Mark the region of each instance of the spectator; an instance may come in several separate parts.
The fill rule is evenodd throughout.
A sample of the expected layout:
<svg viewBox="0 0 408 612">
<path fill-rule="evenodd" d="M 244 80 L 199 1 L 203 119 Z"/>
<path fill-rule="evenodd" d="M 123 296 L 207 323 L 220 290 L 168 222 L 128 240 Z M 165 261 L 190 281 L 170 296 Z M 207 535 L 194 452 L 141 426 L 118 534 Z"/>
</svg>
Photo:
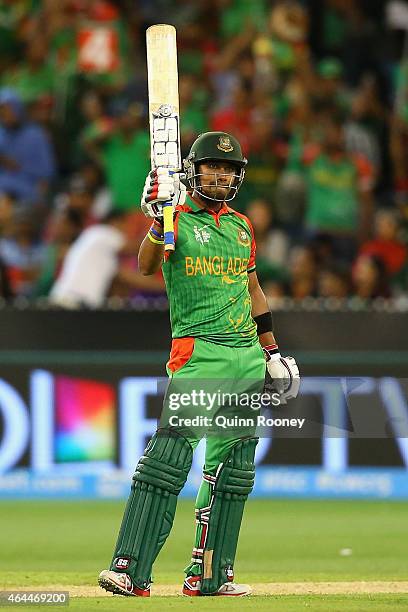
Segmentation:
<svg viewBox="0 0 408 612">
<path fill-rule="evenodd" d="M 108 0 L 94 0 L 84 3 L 72 3 L 78 12 L 77 28 L 78 62 L 79 68 L 86 76 L 87 81 L 94 84 L 100 91 L 108 95 L 120 93 L 130 76 L 130 61 L 131 54 L 129 24 L 124 18 L 117 6 Z M 103 52 L 99 52 L 101 41 Z"/>
<path fill-rule="evenodd" d="M 257 248 L 257 264 L 258 276 L 264 280 L 280 278 L 285 275 L 285 271 L 287 263 L 289 245 L 287 235 L 278 228 L 272 228 L 273 213 L 271 203 L 265 200 L 258 199 L 251 201 L 247 209 L 247 214 L 253 226 Z M 266 271 L 260 273 L 264 267 Z"/>
<path fill-rule="evenodd" d="M 193 141 L 202 133 L 208 131 L 208 118 L 205 109 L 205 105 L 208 104 L 207 95 L 205 88 L 201 86 L 195 76 L 189 74 L 180 76 L 179 88 L 180 104 L 180 114 L 183 118 L 181 124 L 181 144 L 183 152 L 188 152 Z"/>
<path fill-rule="evenodd" d="M 345 131 L 346 147 L 349 152 L 362 155 L 370 162 L 374 169 L 376 178 L 379 175 L 383 159 L 382 158 L 381 147 L 385 133 L 385 128 L 386 112 L 379 98 L 379 94 L 376 81 L 374 77 L 370 75 L 365 75 L 354 94 L 352 99 L 350 115 L 345 125 Z"/>
<path fill-rule="evenodd" d="M 278 0 L 272 8 L 267 25 L 259 28 L 259 34 L 255 38 L 253 49 L 256 60 L 257 69 L 267 83 L 273 74 L 276 83 L 282 85 L 288 76 L 297 69 L 306 49 L 306 40 L 308 35 L 309 25 L 308 13 L 297 0 Z"/>
<path fill-rule="evenodd" d="M 324 52 L 336 54 L 341 53 L 346 44 L 347 38 L 350 28 L 350 18 L 355 10 L 355 0 L 326 0 L 323 5 L 321 43 Z"/>
<path fill-rule="evenodd" d="M 19 199 L 24 199 L 28 201 L 40 202 L 46 194 L 55 171 L 55 162 L 53 152 L 49 141 L 42 128 L 26 121 L 23 104 L 18 96 L 11 89 L 2 89 L 0 95 L 0 191 L 13 191 Z"/>
<path fill-rule="evenodd" d="M 13 209 L 13 216 L 9 235 L 0 239 L 0 257 L 7 271 L 7 275 L 10 282 L 12 292 L 17 296 L 21 296 L 30 297 L 39 274 L 44 258 L 44 246 L 38 239 L 38 230 L 39 220 L 34 210 L 28 205 L 21 204 Z"/>
<path fill-rule="evenodd" d="M 392 163 L 392 171 L 393 187 L 396 197 L 397 203 L 403 215 L 408 217 L 408 122 L 397 116 L 393 116 L 391 123 L 391 129 L 389 146 Z"/>
<path fill-rule="evenodd" d="M 405 59 L 398 64 L 399 34 L 383 29 L 381 3 L 355 0 L 329 0 L 309 2 L 298 0 L 213 0 L 209 2 L 182 0 L 175 16 L 171 0 L 116 1 L 110 0 L 5 0 L 0 3 L 0 84 L 14 87 L 16 91 L 0 90 L 0 207 L 0 238 L 11 260 L 31 262 L 32 277 L 17 282 L 13 263 L 10 278 L 15 291 L 31 296 L 37 278 L 41 246 L 46 256 L 38 291 L 43 296 L 62 267 L 67 250 L 81 229 L 100 223 L 112 208 L 128 213 L 128 226 L 135 246 L 150 222 L 139 210 L 140 195 L 150 164 L 149 132 L 146 121 L 147 89 L 145 66 L 144 31 L 157 14 L 170 15 L 178 29 L 182 150 L 186 151 L 196 135 L 210 127 L 233 132 L 242 140 L 248 159 L 247 174 L 236 205 L 251 215 L 258 241 L 259 271 L 270 299 L 291 295 L 297 299 L 311 295 L 339 297 L 345 294 L 352 261 L 359 255 L 378 258 L 384 265 L 394 294 L 408 291 L 407 235 L 408 230 L 408 72 Z M 40 245 L 35 228 L 18 228 L 13 215 L 21 200 L 48 210 Z M 119 269 L 135 275 L 135 255 L 117 257 Z M 360 263 L 360 256 L 354 268 L 365 279 L 377 270 L 377 263 Z M 108 294 L 128 296 L 130 284 L 116 278 Z M 94 53 L 103 38 L 103 53 Z M 370 293 L 361 281 L 358 292 Z M 396 218 L 392 205 L 397 205 L 401 218 Z M 382 286 L 371 293 L 386 295 Z M 373 217 L 378 206 L 373 236 Z"/>
<path fill-rule="evenodd" d="M 360 254 L 375 257 L 382 261 L 386 268 L 387 272 L 391 278 L 400 272 L 407 261 L 407 255 L 408 253 L 406 245 L 402 243 L 398 236 L 400 229 L 396 212 L 392 210 L 383 210 L 378 211 L 375 216 L 375 227 L 373 239 L 363 244 L 360 249 Z"/>
<path fill-rule="evenodd" d="M 81 112 L 85 125 L 85 126 L 79 135 L 80 153 L 84 158 L 84 153 L 86 153 L 86 143 L 96 138 L 101 137 L 105 134 L 108 135 L 112 132 L 113 124 L 112 119 L 106 114 L 102 100 L 95 90 L 89 90 L 83 97 L 81 101 Z"/>
<path fill-rule="evenodd" d="M 265 10 L 265 3 L 261 0 L 253 0 L 250 4 L 244 1 L 218 0 L 219 7 L 223 9 L 220 16 L 221 22 L 220 27 L 221 35 L 225 38 L 233 37 L 239 34 L 249 21 L 260 28 L 263 26 L 267 17 Z"/>
<path fill-rule="evenodd" d="M 52 96 L 54 89 L 54 73 L 53 68 L 49 60 L 47 40 L 43 37 L 35 35 L 27 42 L 23 61 L 18 65 L 14 66 L 3 76 L 2 81 L 3 85 L 11 88 L 16 91 L 21 98 L 26 103 L 30 103 L 47 96 Z"/>
<path fill-rule="evenodd" d="M 4 299 L 5 301 L 9 301 L 13 296 L 10 285 L 8 277 L 7 270 L 0 257 L 0 298 Z"/>
<path fill-rule="evenodd" d="M 288 294 L 287 284 L 281 281 L 263 281 L 263 288 L 265 295 L 267 299 L 272 305 L 272 310 L 275 305 L 283 298 Z"/>
<path fill-rule="evenodd" d="M 230 107 L 233 103 L 234 92 L 240 84 L 245 84 L 246 91 L 252 91 L 255 77 L 254 69 L 248 79 L 247 66 L 249 62 L 252 68 L 254 65 L 250 49 L 253 40 L 254 30 L 249 22 L 240 34 L 232 38 L 228 41 L 222 47 L 217 49 L 217 54 L 213 58 L 209 71 L 208 78 L 213 96 L 213 113 Z"/>
<path fill-rule="evenodd" d="M 397 275 L 393 276 L 390 282 L 392 290 L 392 296 L 397 298 L 404 297 L 406 298 L 408 291 L 408 260 Z M 406 299 L 402 301 L 406 301 Z"/>
<path fill-rule="evenodd" d="M 0 238 L 9 235 L 11 231 L 11 227 L 13 218 L 13 214 L 16 203 L 16 200 L 13 194 L 9 192 L 0 193 Z"/>
<path fill-rule="evenodd" d="M 295 299 L 300 300 L 310 296 L 315 296 L 316 292 L 317 276 L 317 264 L 315 256 L 311 248 L 304 247 L 297 247 L 291 251 L 289 262 L 289 271 L 290 275 L 289 288 L 289 295 Z"/>
<path fill-rule="evenodd" d="M 0 245 L 2 238 L 11 234 L 12 228 L 13 213 L 15 204 L 15 200 L 12 194 L 8 193 L 2 193 L 0 196 Z M 13 296 L 8 276 L 8 272 L 3 260 L 0 256 L 0 297 L 8 301 Z"/>
<path fill-rule="evenodd" d="M 251 129 L 249 162 L 246 172 L 245 180 L 236 203 L 234 201 L 234 209 L 239 205 L 239 210 L 245 211 L 251 200 L 256 199 L 264 199 L 275 202 L 275 194 L 278 180 L 284 163 L 285 145 L 275 132 L 275 126 L 270 112 L 266 112 L 259 110 L 253 118 Z"/>
<path fill-rule="evenodd" d="M 93 159 L 102 166 L 105 172 L 107 182 L 112 194 L 112 200 L 116 209 L 127 212 L 139 206 L 140 199 L 146 176 L 150 169 L 150 149 L 149 132 L 143 121 L 142 108 L 137 104 L 128 104 L 122 101 L 117 103 L 116 110 L 117 116 L 111 130 L 89 137 L 85 144 L 88 152 Z"/>
<path fill-rule="evenodd" d="M 366 159 L 349 154 L 345 149 L 343 124 L 339 120 L 331 119 L 326 126 L 322 146 L 305 147 L 302 161 L 307 183 L 306 220 L 307 235 L 311 238 L 319 234 L 325 234 L 331 237 L 336 258 L 351 262 L 355 256 L 358 240 L 369 234 L 371 227 L 371 220 L 373 204 L 372 195 L 373 174 L 371 165 Z"/>
<path fill-rule="evenodd" d="M 97 165 L 89 161 L 82 164 L 78 169 L 78 176 L 82 178 L 85 190 L 94 196 L 91 210 L 91 214 L 94 220 L 99 220 L 107 215 L 112 209 L 112 195 L 105 182 L 102 169 Z"/>
<path fill-rule="evenodd" d="M 81 215 L 75 209 L 65 205 L 56 208 L 49 221 L 42 265 L 33 293 L 34 297 L 44 296 L 48 295 L 61 270 L 62 264 L 70 246 L 79 235 L 83 227 Z"/>
<path fill-rule="evenodd" d="M 346 299 L 350 292 L 350 276 L 347 269 L 333 265 L 325 268 L 319 272 L 318 283 L 318 294 L 320 297 L 329 298 Z"/>
<path fill-rule="evenodd" d="M 382 260 L 376 257 L 362 254 L 358 257 L 353 268 L 353 278 L 354 296 L 366 300 L 380 297 L 389 298 L 390 294 L 389 281 L 385 265 Z"/>
<path fill-rule="evenodd" d="M 353 94 L 349 116 L 345 124 L 345 131 L 346 147 L 349 152 L 365 157 L 370 163 L 373 169 L 373 185 L 382 189 L 386 187 L 389 179 L 380 170 L 387 165 L 385 153 L 387 146 L 388 130 L 386 109 L 380 99 L 377 80 L 374 75 L 365 74 L 361 80 L 358 87 Z"/>
<path fill-rule="evenodd" d="M 3 0 L 0 4 L 0 70 L 2 71 L 7 68 L 18 59 L 21 54 L 21 47 L 25 32 L 30 22 L 30 18 L 35 11 L 33 11 L 33 2 L 27 2 L 21 3 L 14 0 Z"/>
<path fill-rule="evenodd" d="M 320 61 L 317 68 L 317 72 L 318 76 L 316 82 L 315 88 L 313 92 L 314 104 L 323 109 L 333 112 L 337 112 L 344 116 L 346 115 L 350 104 L 349 96 L 342 79 L 343 75 L 343 68 L 341 63 L 335 58 L 328 57 Z"/>
<path fill-rule="evenodd" d="M 217 111 L 213 116 L 211 122 L 211 130 L 218 131 L 225 131 L 235 136 L 240 142 L 244 154 L 248 154 L 251 138 L 252 107 L 251 104 L 251 92 L 246 90 L 243 84 L 238 83 L 234 89 L 232 104 L 228 107 Z"/>
<path fill-rule="evenodd" d="M 114 280 L 118 280 L 127 284 L 129 288 L 144 288 L 161 293 L 163 289 L 163 283 L 154 278 L 144 276 L 139 272 L 120 266 L 120 253 L 135 251 L 134 244 L 128 243 L 126 237 L 126 230 L 127 218 L 125 213 L 116 210 L 108 214 L 103 222 L 86 229 L 72 245 L 69 250 L 64 261 L 60 275 L 50 291 L 50 299 L 52 303 L 67 308 L 97 308 L 104 304 Z"/>
<path fill-rule="evenodd" d="M 340 58 L 345 65 L 347 81 L 354 84 L 358 82 L 359 75 L 373 65 L 376 57 L 376 51 L 375 44 L 380 42 L 381 34 L 376 29 L 369 16 L 371 10 L 380 10 L 384 3 L 370 2 L 366 3 L 358 0 L 325 0 L 322 7 L 323 27 L 321 35 L 323 50 Z"/>
<path fill-rule="evenodd" d="M 60 192 L 55 196 L 53 204 L 53 209 L 49 216 L 43 236 L 48 240 L 50 233 L 48 225 L 53 225 L 54 219 L 54 212 L 57 216 L 61 210 L 69 209 L 80 220 L 81 228 L 91 225 L 97 221 L 99 217 L 104 215 L 94 214 L 95 201 L 93 188 L 89 185 L 84 177 L 79 173 L 71 175 L 66 190 Z"/>
<path fill-rule="evenodd" d="M 83 227 L 90 225 L 96 220 L 95 216 L 93 213 L 94 199 L 94 195 L 93 191 L 84 178 L 79 174 L 73 174 L 69 182 L 67 197 L 67 202 L 70 209 L 76 212 L 76 213 L 81 219 Z"/>
</svg>

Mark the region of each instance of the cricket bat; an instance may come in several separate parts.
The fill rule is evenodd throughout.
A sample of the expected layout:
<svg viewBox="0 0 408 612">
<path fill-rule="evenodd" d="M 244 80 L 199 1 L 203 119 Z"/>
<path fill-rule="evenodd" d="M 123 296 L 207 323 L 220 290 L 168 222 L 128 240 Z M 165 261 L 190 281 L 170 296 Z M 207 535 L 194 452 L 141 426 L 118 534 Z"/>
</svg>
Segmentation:
<svg viewBox="0 0 408 612">
<path fill-rule="evenodd" d="M 176 30 L 172 25 L 158 24 L 148 28 L 146 32 L 148 83 L 149 114 L 151 152 L 151 166 L 153 170 L 164 167 L 174 172 L 181 170 L 181 162 L 179 114 L 178 73 L 177 59 Z M 165 251 L 173 251 L 175 247 L 172 202 L 165 202 L 163 206 L 164 234 Z"/>
</svg>

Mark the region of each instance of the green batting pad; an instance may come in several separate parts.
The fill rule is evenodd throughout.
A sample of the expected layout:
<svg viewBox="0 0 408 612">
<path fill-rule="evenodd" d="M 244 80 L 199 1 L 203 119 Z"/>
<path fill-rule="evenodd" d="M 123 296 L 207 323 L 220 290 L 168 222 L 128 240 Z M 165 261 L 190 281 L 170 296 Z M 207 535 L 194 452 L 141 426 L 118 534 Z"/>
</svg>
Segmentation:
<svg viewBox="0 0 408 612">
<path fill-rule="evenodd" d="M 201 593 L 206 594 L 214 593 L 223 584 L 233 578 L 233 567 L 244 507 L 249 494 L 253 489 L 255 474 L 254 456 L 258 438 L 248 438 L 239 441 L 234 446 L 216 477 L 210 511 L 208 515 L 208 530 L 203 552 L 203 559 Z"/>
<path fill-rule="evenodd" d="M 133 479 L 132 490 L 128 501 L 110 570 L 128 573 L 137 587 L 144 588 L 150 584 L 152 565 L 168 536 L 173 523 L 177 502 L 177 497 L 185 483 L 192 463 L 192 448 L 189 442 L 175 431 L 159 430 L 152 438 L 138 464 Z"/>
</svg>

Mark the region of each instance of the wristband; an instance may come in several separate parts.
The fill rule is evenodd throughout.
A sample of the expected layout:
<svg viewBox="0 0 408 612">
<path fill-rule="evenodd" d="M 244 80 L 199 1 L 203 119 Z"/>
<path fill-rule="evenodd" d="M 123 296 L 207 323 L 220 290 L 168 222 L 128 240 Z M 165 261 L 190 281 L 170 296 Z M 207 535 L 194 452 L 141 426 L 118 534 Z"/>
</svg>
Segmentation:
<svg viewBox="0 0 408 612">
<path fill-rule="evenodd" d="M 282 358 L 281 357 L 278 346 L 277 344 L 271 344 L 273 345 L 269 345 L 262 347 L 265 355 L 266 361 L 278 361 Z"/>
<path fill-rule="evenodd" d="M 263 313 L 255 317 L 254 316 L 254 320 L 257 325 L 257 334 L 258 336 L 264 333 L 271 332 L 273 331 L 272 313 L 268 312 Z"/>
<path fill-rule="evenodd" d="M 149 231 L 147 235 L 147 236 L 152 243 L 159 245 L 164 245 L 164 240 L 159 240 L 152 236 L 151 232 Z"/>
<path fill-rule="evenodd" d="M 164 237 L 163 233 L 157 231 L 153 226 L 155 224 L 152 224 L 149 231 L 152 235 L 152 236 L 157 238 L 158 239 L 163 239 Z"/>
</svg>

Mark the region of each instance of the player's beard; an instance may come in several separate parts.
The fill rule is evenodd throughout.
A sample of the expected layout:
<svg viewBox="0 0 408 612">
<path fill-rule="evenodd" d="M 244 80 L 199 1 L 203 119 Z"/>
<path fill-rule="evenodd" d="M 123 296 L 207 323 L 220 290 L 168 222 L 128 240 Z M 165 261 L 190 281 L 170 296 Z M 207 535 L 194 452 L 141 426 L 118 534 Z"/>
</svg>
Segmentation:
<svg viewBox="0 0 408 612">
<path fill-rule="evenodd" d="M 205 186 L 201 186 L 200 191 L 200 195 L 204 197 L 205 204 L 210 208 L 217 208 L 229 195 L 231 190 L 230 186 L 210 185 Z"/>
</svg>

